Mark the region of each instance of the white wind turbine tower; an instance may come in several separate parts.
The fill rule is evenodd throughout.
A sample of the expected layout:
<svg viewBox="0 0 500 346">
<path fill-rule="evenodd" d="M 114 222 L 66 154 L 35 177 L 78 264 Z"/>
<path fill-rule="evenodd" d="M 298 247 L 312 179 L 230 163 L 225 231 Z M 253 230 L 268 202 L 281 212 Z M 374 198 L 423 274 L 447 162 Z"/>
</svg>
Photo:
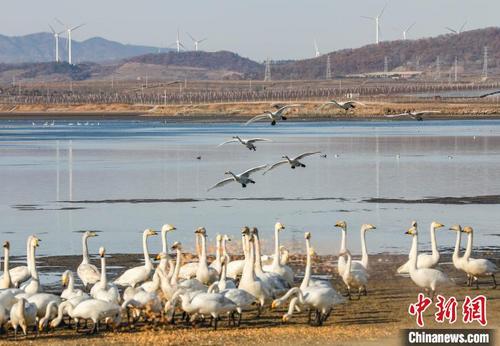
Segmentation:
<svg viewBox="0 0 500 346">
<path fill-rule="evenodd" d="M 188 36 L 192 39 L 193 43 L 194 43 L 195 51 L 198 51 L 199 45 L 201 43 L 207 40 L 207 38 L 204 38 L 200 40 L 196 40 L 189 32 L 186 32 Z"/>
<path fill-rule="evenodd" d="M 360 17 L 371 20 L 374 20 L 375 24 L 376 43 L 377 44 L 379 44 L 380 40 L 379 41 L 380 23 L 380 19 L 382 16 L 388 4 L 386 3 L 384 7 L 382 9 L 378 16 L 373 17 L 363 16 Z"/>
<path fill-rule="evenodd" d="M 404 30 L 403 31 L 403 40 L 407 40 L 407 34 L 410 30 L 416 23 L 415 21 L 414 23 L 413 23 Z"/>
<path fill-rule="evenodd" d="M 182 48 L 180 47 L 185 48 L 181 41 L 180 42 L 180 38 L 179 29 L 177 30 L 176 43 L 175 41 L 177 52 L 179 53 L 181 49 Z"/>
<path fill-rule="evenodd" d="M 65 31 L 57 32 L 55 31 L 53 27 L 49 24 L 49 26 L 54 36 L 55 42 L 55 62 L 59 62 L 59 35 L 63 33 Z"/>
<path fill-rule="evenodd" d="M 68 62 L 71 66 L 72 62 L 72 42 L 71 35 L 72 31 L 76 30 L 84 25 L 85 24 L 81 24 L 72 28 L 66 25 L 56 18 L 56 22 L 57 21 L 62 25 L 66 27 L 67 36 L 68 54 Z"/>
<path fill-rule="evenodd" d="M 315 39 L 314 41 L 315 57 L 319 57 L 321 55 L 316 41 Z"/>
<path fill-rule="evenodd" d="M 465 27 L 467 23 L 467 21 L 465 21 L 461 27 L 457 30 L 453 29 L 449 27 L 445 27 L 446 29 L 452 33 L 456 34 L 460 34 L 463 30 Z"/>
</svg>

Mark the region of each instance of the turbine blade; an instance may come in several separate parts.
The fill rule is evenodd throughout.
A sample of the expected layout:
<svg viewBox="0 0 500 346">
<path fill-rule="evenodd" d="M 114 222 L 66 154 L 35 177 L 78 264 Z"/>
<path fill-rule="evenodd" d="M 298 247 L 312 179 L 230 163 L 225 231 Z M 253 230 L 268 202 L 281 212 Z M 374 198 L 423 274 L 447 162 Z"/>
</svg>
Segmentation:
<svg viewBox="0 0 500 346">
<path fill-rule="evenodd" d="M 413 22 L 405 31 L 406 31 L 407 34 L 408 32 L 416 23 L 417 22 Z"/>
<path fill-rule="evenodd" d="M 198 41 L 198 44 L 203 42 L 207 40 L 209 38 L 203 38 L 203 39 Z"/>
<path fill-rule="evenodd" d="M 55 18 L 55 22 L 56 21 L 61 25 L 65 27 L 67 26 L 61 21 L 57 18 Z"/>
<path fill-rule="evenodd" d="M 56 33 L 53 27 L 49 24 L 50 25 L 48 25 L 54 35 L 56 34 Z"/>
<path fill-rule="evenodd" d="M 375 18 L 373 17 L 363 16 L 359 16 L 362 18 L 371 20 L 375 20 Z"/>
<path fill-rule="evenodd" d="M 465 27 L 467 23 L 467 22 L 466 20 L 460 28 L 459 32 L 462 32 Z"/>
<path fill-rule="evenodd" d="M 457 31 L 451 28 L 447 27 L 444 28 L 446 29 L 453 33 L 457 34 Z"/>
<path fill-rule="evenodd" d="M 191 38 L 193 42 L 196 42 L 196 39 L 188 32 L 185 33 Z"/>
<path fill-rule="evenodd" d="M 70 29 L 72 31 L 76 30 L 81 27 L 85 25 L 85 23 L 81 24 Z"/>
<path fill-rule="evenodd" d="M 388 2 L 387 2 L 382 9 L 379 15 L 378 16 L 379 19 L 383 14 L 385 10 L 388 5 Z"/>
</svg>

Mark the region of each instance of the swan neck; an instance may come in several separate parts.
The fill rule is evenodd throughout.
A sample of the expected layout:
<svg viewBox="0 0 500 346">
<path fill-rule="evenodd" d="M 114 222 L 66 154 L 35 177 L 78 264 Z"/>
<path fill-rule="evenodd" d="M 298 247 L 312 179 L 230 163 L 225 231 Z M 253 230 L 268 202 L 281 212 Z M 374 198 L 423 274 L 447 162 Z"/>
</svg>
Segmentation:
<svg viewBox="0 0 500 346">
<path fill-rule="evenodd" d="M 100 279 L 103 289 L 106 289 L 107 283 L 106 263 L 105 257 L 106 256 L 102 256 L 101 259 L 101 279 Z"/>
<path fill-rule="evenodd" d="M 89 262 L 88 247 L 87 240 L 88 238 L 85 234 L 82 238 L 82 253 L 83 259 L 82 263 L 88 264 Z"/>
<path fill-rule="evenodd" d="M 342 228 L 341 233 L 342 231 L 341 240 L 341 244 L 340 253 L 345 252 L 347 250 L 346 245 L 346 229 L 344 228 Z"/>
<path fill-rule="evenodd" d="M 35 250 L 35 246 L 32 245 L 30 251 L 30 272 L 31 276 L 34 280 L 38 280 L 39 279 L 37 270 L 36 265 Z"/>
<path fill-rule="evenodd" d="M 417 270 L 417 265 L 418 245 L 418 235 L 416 234 L 414 235 L 413 235 L 411 252 L 410 253 L 410 264 L 409 268 L 410 272 Z"/>
<path fill-rule="evenodd" d="M 439 256 L 439 252 L 437 247 L 436 236 L 436 231 L 435 227 L 431 226 L 430 231 L 431 236 L 431 240 L 432 256 Z"/>
<path fill-rule="evenodd" d="M 147 242 L 147 238 L 148 238 L 147 234 L 144 234 L 143 237 L 143 247 L 145 266 L 148 267 L 152 267 L 152 263 L 150 258 L 149 255 L 148 247 Z"/>
<path fill-rule="evenodd" d="M 255 234 L 254 237 L 255 257 L 254 259 L 255 263 L 255 272 L 260 274 L 263 273 L 261 260 L 260 241 L 260 240 L 257 234 Z"/>
<path fill-rule="evenodd" d="M 175 285 L 176 284 L 177 284 L 178 279 L 182 262 L 182 254 L 180 249 L 176 249 L 176 254 L 177 252 L 175 267 L 173 275 L 171 279 L 171 284 Z"/>
<path fill-rule="evenodd" d="M 168 255 L 168 251 L 167 236 L 167 232 L 162 232 L 162 252 Z"/>
<path fill-rule="evenodd" d="M 467 245 L 466 250 L 463 257 L 467 260 L 469 259 L 472 253 L 473 239 L 473 233 L 471 232 L 467 234 Z"/>
<path fill-rule="evenodd" d="M 7 288 L 11 286 L 11 278 L 9 270 L 9 250 L 6 246 L 6 248 L 4 248 L 4 272 L 3 281 L 5 282 L 4 287 L 5 288 Z"/>
<path fill-rule="evenodd" d="M 273 262 L 273 266 L 275 267 L 280 265 L 280 261 L 279 240 L 279 230 L 277 229 L 275 229 L 275 245 Z"/>
<path fill-rule="evenodd" d="M 361 261 L 362 265 L 366 268 L 368 267 L 368 256 L 366 244 L 366 229 L 362 227 L 361 230 L 361 243 L 362 257 Z"/>
<path fill-rule="evenodd" d="M 455 245 L 454 251 L 452 256 L 454 261 L 458 260 L 458 259 L 460 256 L 461 238 L 461 232 L 459 231 L 455 232 L 457 233 Z"/>
<path fill-rule="evenodd" d="M 312 266 L 311 259 L 310 240 L 306 238 L 306 266 L 303 280 L 301 284 L 300 288 L 303 289 L 309 286 L 310 279 L 311 275 L 311 264 Z"/>
</svg>

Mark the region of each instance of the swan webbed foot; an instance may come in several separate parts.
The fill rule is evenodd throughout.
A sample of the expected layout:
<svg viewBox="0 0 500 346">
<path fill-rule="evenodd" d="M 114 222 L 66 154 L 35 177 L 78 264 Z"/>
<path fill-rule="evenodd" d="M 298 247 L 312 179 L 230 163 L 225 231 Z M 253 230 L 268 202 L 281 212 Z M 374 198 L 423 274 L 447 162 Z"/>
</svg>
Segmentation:
<svg viewBox="0 0 500 346">
<path fill-rule="evenodd" d="M 271 123 L 272 126 L 275 126 L 276 125 L 276 121 L 274 119 Z"/>
<path fill-rule="evenodd" d="M 291 169 L 295 169 L 295 166 L 291 166 Z"/>
<path fill-rule="evenodd" d="M 241 184 L 242 186 L 242 188 L 246 188 L 247 185 L 245 184 Z"/>
</svg>

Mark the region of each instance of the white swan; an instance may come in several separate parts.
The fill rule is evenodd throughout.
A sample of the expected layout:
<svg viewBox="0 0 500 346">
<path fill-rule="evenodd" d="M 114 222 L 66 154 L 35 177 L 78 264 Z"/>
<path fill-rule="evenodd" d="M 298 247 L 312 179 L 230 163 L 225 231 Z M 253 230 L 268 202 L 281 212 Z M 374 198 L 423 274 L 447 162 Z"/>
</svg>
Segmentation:
<svg viewBox="0 0 500 346">
<path fill-rule="evenodd" d="M 10 244 L 8 241 L 4 241 L 3 247 L 4 249 L 4 274 L 3 276 L 0 280 L 0 289 L 5 289 L 12 288 L 14 287 L 12 281 L 11 282 L 11 277 L 9 269 L 9 256 Z"/>
<path fill-rule="evenodd" d="M 21 284 L 30 279 L 31 275 L 30 268 L 31 244 L 32 234 L 27 238 L 26 247 L 26 258 L 27 266 L 18 266 L 8 270 L 9 272 L 12 284 L 16 287 L 20 287 Z M 0 281 L 4 281 L 3 274 L 0 278 Z"/>
<path fill-rule="evenodd" d="M 96 237 L 97 233 L 93 231 L 85 231 L 82 236 L 82 261 L 77 269 L 77 274 L 84 286 L 85 290 L 89 290 L 89 285 L 95 284 L 99 280 L 100 276 L 99 271 L 96 266 L 90 263 L 87 240 L 92 237 Z"/>
<path fill-rule="evenodd" d="M 351 299 L 351 288 L 358 288 L 358 299 L 359 301 L 362 291 L 366 296 L 367 292 L 366 288 L 368 281 L 368 275 L 366 271 L 363 267 L 356 269 L 352 269 L 352 258 L 349 249 L 340 255 L 347 256 L 347 260 L 346 267 L 342 275 L 343 281 L 347 288 L 349 299 Z"/>
<path fill-rule="evenodd" d="M 256 151 L 256 146 L 253 144 L 260 141 L 271 141 L 271 140 L 263 138 L 255 138 L 243 139 L 238 136 L 233 136 L 233 139 L 231 140 L 226 141 L 218 145 L 218 147 L 230 143 L 240 143 L 250 150 Z"/>
<path fill-rule="evenodd" d="M 179 298 L 181 301 L 181 308 L 190 315 L 190 320 L 195 321 L 199 315 L 206 316 L 212 316 L 214 323 L 214 330 L 216 330 L 219 318 L 219 316 L 235 311 L 237 307 L 235 303 L 220 293 L 199 293 L 193 296 L 179 289 L 172 298 L 172 301 L 176 302 Z"/>
<path fill-rule="evenodd" d="M 31 238 L 29 262 L 30 274 L 31 278 L 20 287 L 25 293 L 30 295 L 38 293 L 42 291 L 38 274 L 36 267 L 35 250 L 39 245 L 40 240 L 36 236 L 32 236 Z"/>
<path fill-rule="evenodd" d="M 208 189 L 207 191 L 223 186 L 229 183 L 234 182 L 241 184 L 242 188 L 245 188 L 249 184 L 255 184 L 254 180 L 250 179 L 250 175 L 267 167 L 267 165 L 262 165 L 260 166 L 254 167 L 243 172 L 239 174 L 235 174 L 230 171 L 225 172 L 226 175 L 230 175 L 231 177 L 222 180 L 217 183 Z"/>
<path fill-rule="evenodd" d="M 461 240 L 462 227 L 459 225 L 454 225 L 449 228 L 449 230 L 455 231 L 457 235 L 454 250 L 452 257 L 452 261 L 456 269 L 459 270 L 463 271 L 464 269 L 465 258 L 460 256 Z"/>
<path fill-rule="evenodd" d="M 417 261 L 417 268 L 431 268 L 435 267 L 438 263 L 440 258 L 440 254 L 438 248 L 437 249 L 436 236 L 435 231 L 440 228 L 445 226 L 439 222 L 433 221 L 430 226 L 431 244 L 432 254 L 419 254 Z M 409 264 L 410 260 L 409 260 L 397 269 L 397 273 L 409 273 Z M 416 221 L 414 223 L 416 228 L 417 226 Z"/>
<path fill-rule="evenodd" d="M 493 288 L 496 288 L 497 286 L 495 275 L 498 271 L 498 267 L 492 262 L 486 259 L 477 259 L 469 258 L 472 252 L 473 242 L 473 227 L 467 226 L 462 229 L 462 232 L 466 233 L 468 237 L 467 247 L 463 257 L 464 261 L 463 270 L 476 282 L 476 286 L 479 290 L 479 285 L 478 278 L 491 276 L 494 284 Z"/>
<path fill-rule="evenodd" d="M 90 292 L 93 298 L 98 299 L 117 304 L 121 301 L 119 292 L 117 287 L 113 284 L 107 282 L 107 274 L 106 265 L 105 248 L 100 246 L 99 250 L 99 254 L 101 258 L 101 276 L 100 280 L 93 286 Z"/>
<path fill-rule="evenodd" d="M 144 265 L 135 267 L 127 270 L 114 281 L 115 284 L 121 286 L 130 286 L 134 287 L 139 284 L 143 282 L 148 280 L 153 270 L 153 265 L 149 256 L 147 241 L 148 237 L 152 236 L 157 235 L 157 232 L 152 229 L 146 229 L 143 233 L 142 243 L 143 245 L 144 261 Z"/>
<path fill-rule="evenodd" d="M 141 288 L 127 287 L 124 292 L 123 296 L 123 300 L 127 303 L 126 305 L 132 304 L 134 312 L 134 317 L 139 317 L 142 311 L 149 320 L 153 320 L 157 318 L 157 316 L 161 314 L 162 310 L 162 304 L 160 299 L 158 295 L 154 292 L 147 292 Z"/>
<path fill-rule="evenodd" d="M 14 330 L 15 337 L 17 337 L 17 333 L 19 325 L 23 331 L 24 335 L 27 335 L 27 328 L 32 326 L 36 326 L 36 315 L 37 309 L 35 305 L 30 303 L 24 298 L 19 298 L 17 302 L 13 305 L 10 311 L 10 322 Z"/>
<path fill-rule="evenodd" d="M 322 108 L 328 105 L 334 105 L 339 108 L 344 110 L 346 113 L 351 109 L 355 109 L 357 104 L 365 106 L 366 105 L 362 103 L 357 101 L 347 101 L 343 102 L 334 100 L 331 100 L 321 105 L 319 108 Z"/>
<path fill-rule="evenodd" d="M 258 230 L 256 227 L 252 227 L 251 233 L 254 237 L 255 257 L 255 262 L 254 266 L 255 274 L 260 281 L 267 286 L 273 296 L 276 296 L 285 293 L 290 286 L 282 276 L 276 273 L 270 272 L 264 272 L 262 268 L 261 261 L 260 242 Z"/>
<path fill-rule="evenodd" d="M 320 325 L 324 323 L 329 316 L 334 305 L 339 304 L 345 301 L 332 287 L 327 284 L 311 283 L 311 277 L 312 259 L 313 251 L 310 245 L 310 240 L 311 236 L 310 232 L 305 232 L 306 246 L 306 263 L 305 274 L 300 287 L 296 287 L 291 289 L 282 297 L 273 301 L 271 308 L 276 308 L 293 296 L 289 305 L 288 311 L 282 318 L 283 322 L 287 322 L 291 317 L 298 306 L 306 307 L 310 307 L 309 322 L 311 322 L 311 309 L 315 309 L 316 320 L 316 324 Z"/>
<path fill-rule="evenodd" d="M 264 174 L 280 166 L 285 164 L 289 164 L 291 169 L 295 169 L 296 167 L 300 167 L 304 168 L 307 166 L 298 160 L 300 160 L 308 156 L 314 155 L 320 153 L 320 151 L 315 151 L 317 152 L 308 152 L 304 153 L 292 158 L 286 155 L 285 155 L 281 157 L 285 160 L 279 161 L 273 164 L 265 171 L 262 173 Z"/>
<path fill-rule="evenodd" d="M 67 313 L 77 324 L 77 333 L 80 320 L 92 320 L 93 326 L 91 333 L 96 333 L 98 330 L 100 321 L 105 320 L 115 328 L 119 326 L 121 322 L 121 316 L 122 308 L 118 305 L 114 303 L 97 299 L 88 299 L 83 301 L 75 306 L 68 304 L 65 307 Z M 61 304 L 65 304 L 68 302 L 64 302 Z"/>
<path fill-rule="evenodd" d="M 223 241 L 223 237 L 221 234 L 217 234 L 216 237 L 216 251 L 215 260 L 210 264 L 210 268 L 211 268 L 215 269 L 220 275 L 221 269 L 221 259 L 223 255 L 223 247 L 222 243 Z"/>
<path fill-rule="evenodd" d="M 420 287 L 431 293 L 431 297 L 433 300 L 436 289 L 439 287 L 437 286 L 445 285 L 449 285 L 449 280 L 445 274 L 438 270 L 430 268 L 417 268 L 418 242 L 418 233 L 416 227 L 412 227 L 405 233 L 413 237 L 413 242 L 410 255 L 410 266 L 409 270 L 410 276 L 413 282 Z"/>
<path fill-rule="evenodd" d="M 187 263 L 181 266 L 180 269 L 179 274 L 179 278 L 184 279 L 190 279 L 196 277 L 196 273 L 198 268 L 198 262 L 194 261 L 193 262 Z M 195 231 L 195 242 L 196 254 L 198 258 L 199 259 L 201 255 L 200 242 L 200 234 Z"/>
<path fill-rule="evenodd" d="M 0 292 L 0 328 L 5 326 L 5 325 L 8 321 L 10 317 L 10 311 L 12 306 L 17 302 L 17 298 L 15 297 L 15 293 L 10 290 L 4 290 Z"/>
<path fill-rule="evenodd" d="M 271 299 L 271 293 L 267 285 L 257 278 L 255 272 L 255 256 L 254 237 L 250 234 L 250 230 L 247 226 L 242 229 L 242 233 L 244 236 L 244 248 L 245 262 L 243 272 L 239 283 L 238 288 L 244 290 L 255 297 L 259 301 L 260 309 L 264 306 L 266 302 Z"/>
<path fill-rule="evenodd" d="M 245 259 L 240 259 L 242 260 L 236 260 L 230 261 L 227 265 L 227 277 L 233 280 L 236 280 L 240 275 L 241 277 L 244 267 L 245 263 Z M 243 250 L 243 253 L 245 253 L 246 246 L 245 245 L 246 240 L 245 235 L 243 231 L 245 227 L 242 229 L 242 238 L 241 242 Z"/>
<path fill-rule="evenodd" d="M 161 268 L 164 272 L 165 273 L 167 273 L 168 257 L 168 250 L 167 233 L 174 231 L 176 228 L 175 226 L 168 224 L 164 224 L 162 227 L 161 231 L 162 251 L 164 253 L 167 255 L 166 258 L 161 260 L 160 263 L 157 268 Z"/>
<path fill-rule="evenodd" d="M 51 328 L 55 328 L 56 327 L 61 323 L 63 318 L 68 315 L 67 311 L 67 307 L 71 305 L 73 307 L 74 307 L 80 303 L 85 300 L 91 299 L 92 298 L 88 295 L 84 295 L 80 296 L 75 296 L 59 304 L 56 317 L 49 323 L 45 321 L 43 321 L 44 326 L 48 324 Z M 42 322 L 42 321 L 41 319 L 40 322 Z"/>
<path fill-rule="evenodd" d="M 360 229 L 361 239 L 361 244 L 362 258 L 359 262 L 358 260 L 352 261 L 352 269 L 356 270 L 362 268 L 368 271 L 369 267 L 369 260 L 366 243 L 366 231 L 377 229 L 374 225 L 370 224 L 363 224 Z M 335 224 L 335 227 L 340 228 L 342 232 L 341 247 L 338 253 L 344 253 L 347 249 L 346 243 L 347 223 L 344 221 L 340 221 Z M 346 258 L 339 255 L 338 262 L 338 272 L 341 277 L 346 267 Z"/>
<path fill-rule="evenodd" d="M 421 116 L 434 113 L 441 113 L 441 111 L 434 111 L 430 110 L 422 111 L 408 110 L 404 112 L 399 114 L 385 114 L 384 117 L 393 118 L 397 117 L 408 116 L 415 120 L 419 121 L 423 121 L 425 119 Z"/>
<path fill-rule="evenodd" d="M 62 283 L 62 286 L 65 288 L 62 292 L 60 296 L 64 299 L 70 299 L 75 296 L 81 296 L 85 294 L 81 289 L 75 289 L 74 284 L 74 279 L 73 272 L 70 270 L 66 270 L 62 275 L 61 279 Z"/>
<path fill-rule="evenodd" d="M 275 111 L 274 112 L 270 111 L 265 111 L 263 115 L 258 115 L 252 118 L 245 123 L 245 126 L 257 121 L 265 119 L 267 119 L 271 120 L 271 124 L 272 126 L 276 125 L 277 122 L 283 120 L 287 121 L 287 117 L 283 115 L 284 111 L 288 109 L 289 108 L 294 108 L 302 106 L 297 104 L 295 105 L 285 105 L 280 107 Z"/>
<path fill-rule="evenodd" d="M 207 261 L 206 244 L 206 237 L 207 239 L 206 230 L 204 227 L 200 227 L 195 231 L 199 234 L 201 241 L 201 254 L 199 259 L 198 266 L 196 274 L 196 279 L 203 284 L 207 285 L 213 283 L 217 279 L 218 273 L 214 268 L 208 267 Z"/>
<path fill-rule="evenodd" d="M 279 233 L 285 229 L 285 227 L 281 222 L 277 222 L 274 228 L 274 232 L 275 250 L 272 263 L 269 265 L 263 266 L 263 270 L 267 272 L 272 272 L 277 274 L 284 278 L 290 287 L 294 285 L 294 274 L 291 268 L 285 264 L 282 263 L 280 242 L 279 239 Z"/>
</svg>

